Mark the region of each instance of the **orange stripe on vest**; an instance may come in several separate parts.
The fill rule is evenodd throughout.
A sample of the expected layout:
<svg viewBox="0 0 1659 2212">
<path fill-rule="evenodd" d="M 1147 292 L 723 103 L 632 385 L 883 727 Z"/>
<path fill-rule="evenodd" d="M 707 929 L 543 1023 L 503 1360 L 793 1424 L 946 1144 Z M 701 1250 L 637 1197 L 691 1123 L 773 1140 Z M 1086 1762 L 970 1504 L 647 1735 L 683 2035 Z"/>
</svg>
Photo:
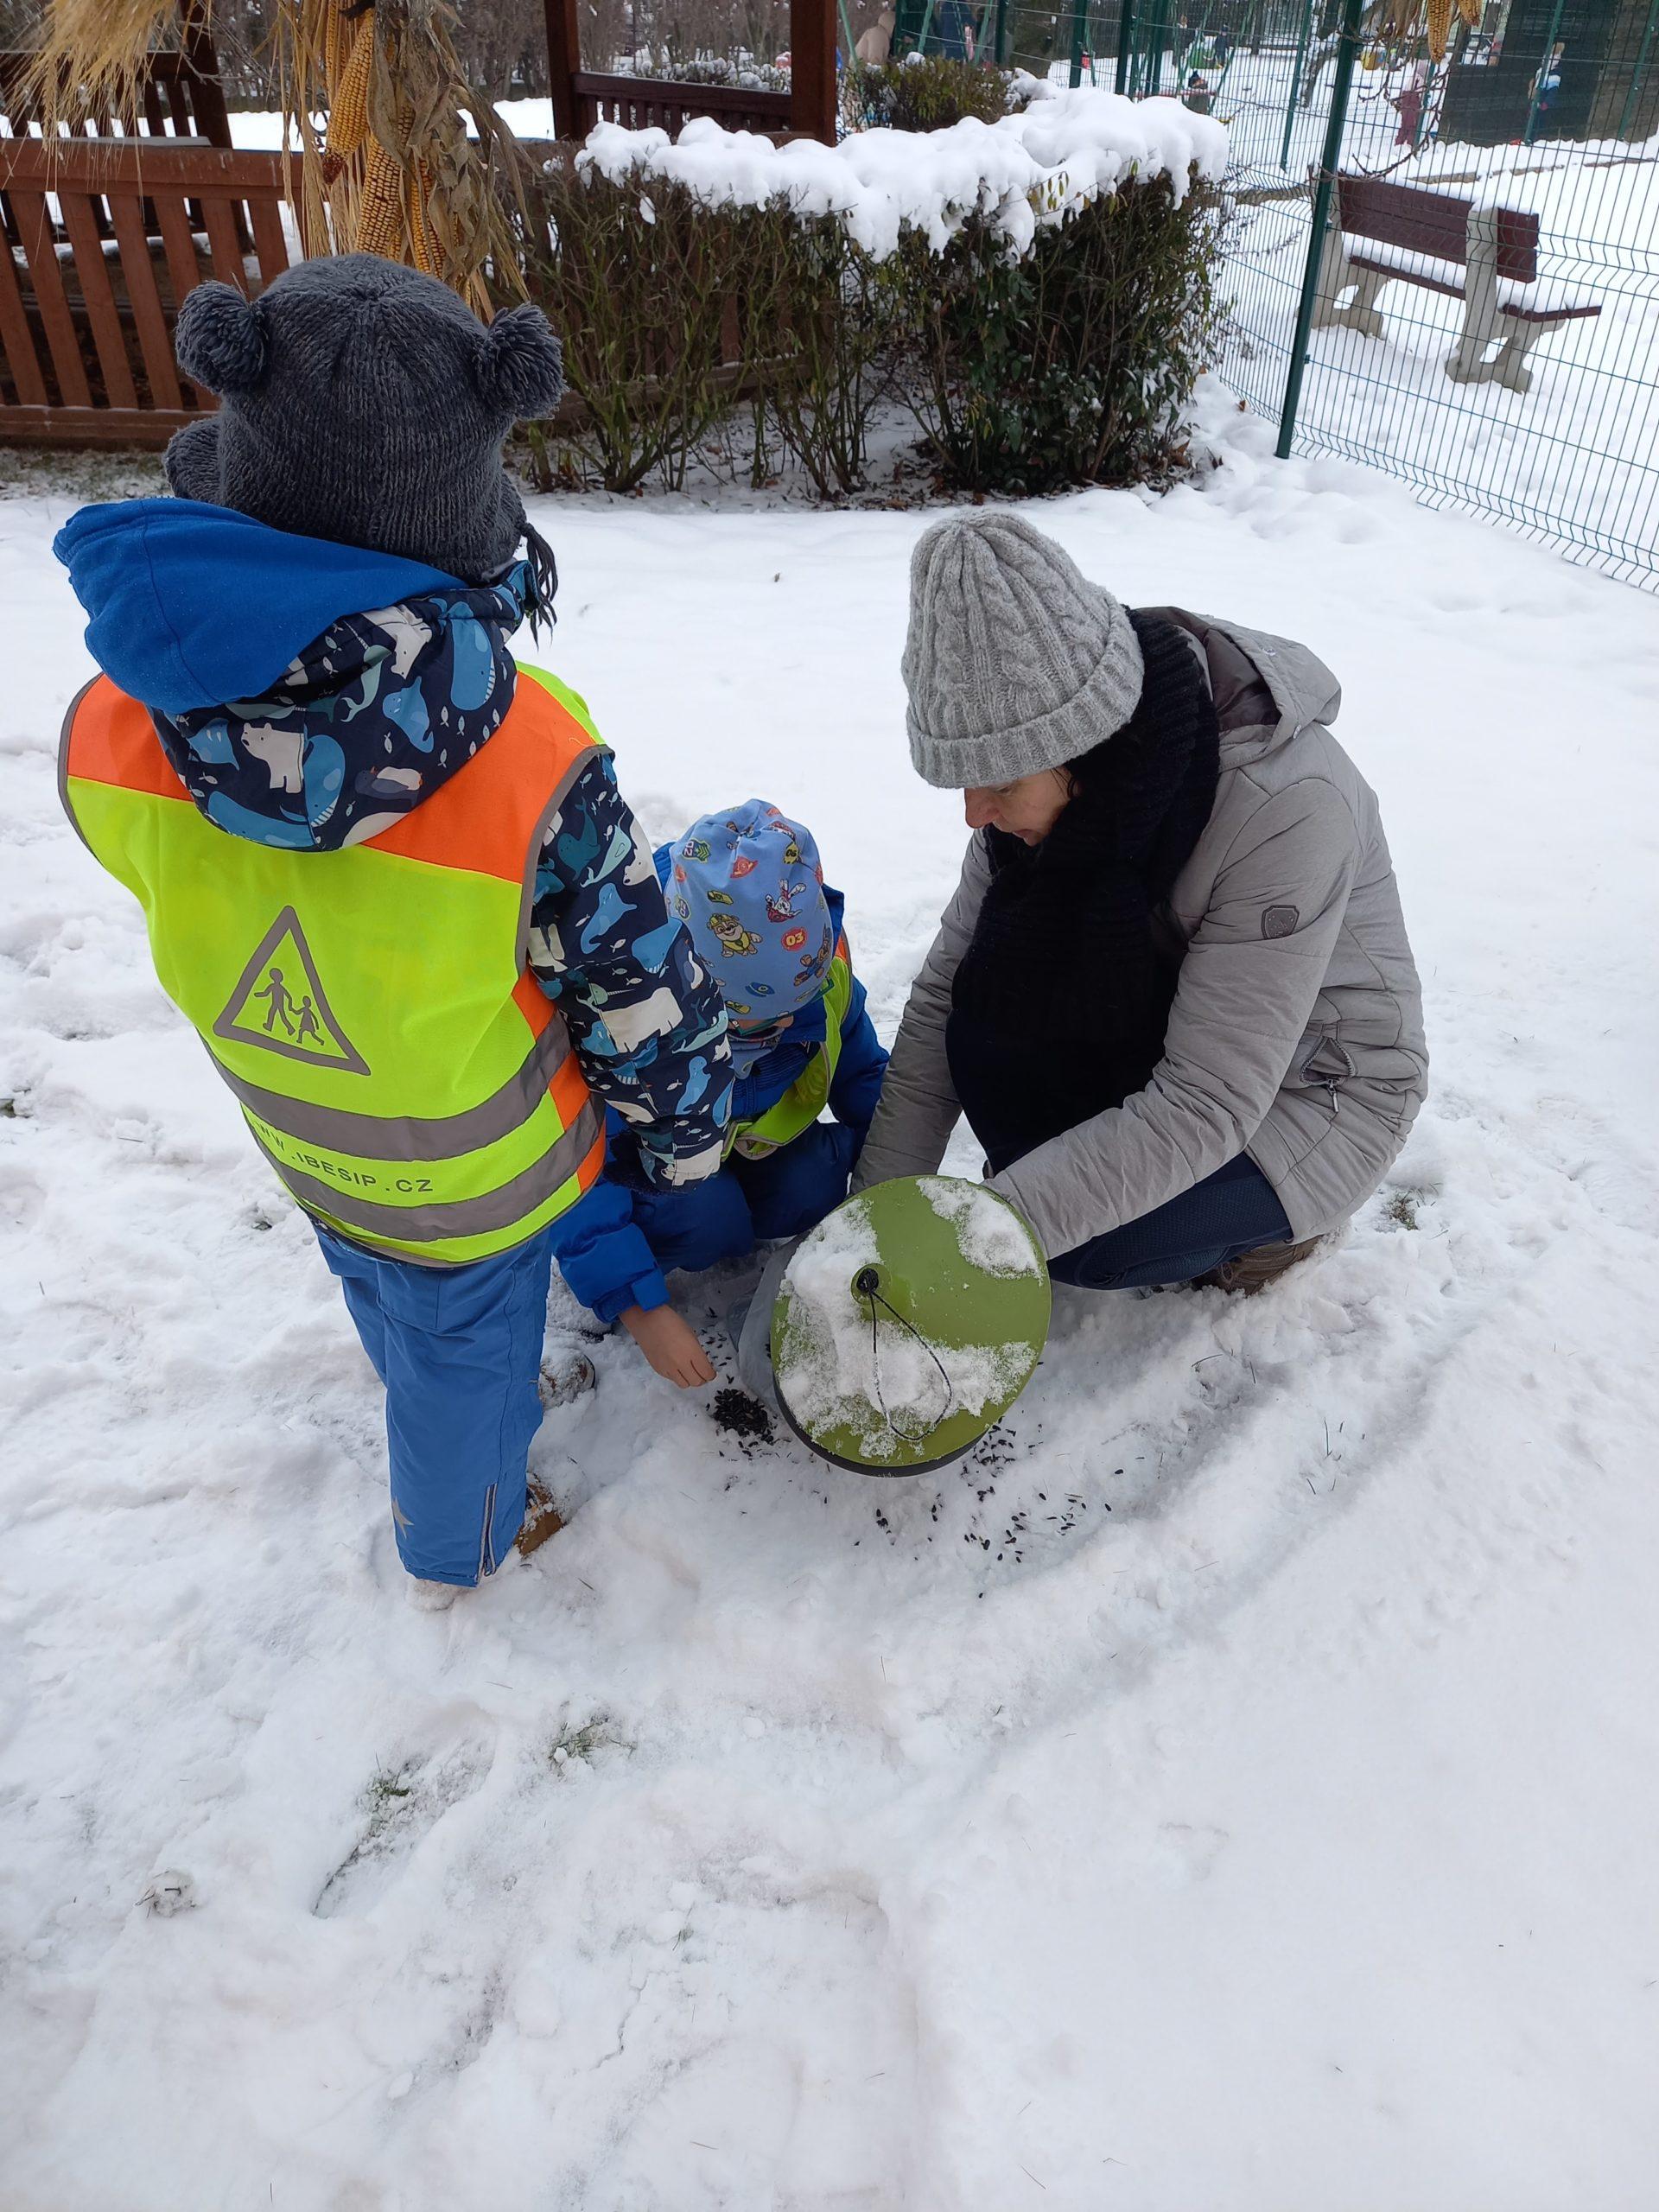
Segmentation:
<svg viewBox="0 0 1659 2212">
<path fill-rule="evenodd" d="M 377 851 L 521 883 L 535 861 L 531 842 L 543 827 L 550 795 L 558 791 L 593 741 L 587 732 L 543 687 L 531 679 L 521 679 L 503 722 L 476 755 L 410 813 L 363 843 Z M 65 766 L 68 777 L 191 804 L 143 706 L 100 675 L 72 708 Z M 531 1017 L 537 1033 L 545 1021 Z"/>
<path fill-rule="evenodd" d="M 71 707 L 65 767 L 69 777 L 190 804 L 189 795 L 166 756 L 146 709 L 119 690 L 107 676 L 99 675 Z"/>
</svg>

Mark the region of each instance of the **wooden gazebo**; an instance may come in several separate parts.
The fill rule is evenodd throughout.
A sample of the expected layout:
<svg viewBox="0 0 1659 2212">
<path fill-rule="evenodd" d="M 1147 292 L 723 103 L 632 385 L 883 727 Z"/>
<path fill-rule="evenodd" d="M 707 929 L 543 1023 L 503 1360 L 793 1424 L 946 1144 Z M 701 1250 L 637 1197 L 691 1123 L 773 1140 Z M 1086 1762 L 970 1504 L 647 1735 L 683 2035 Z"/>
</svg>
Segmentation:
<svg viewBox="0 0 1659 2212">
<path fill-rule="evenodd" d="M 602 118 L 632 128 L 662 127 L 673 137 L 693 116 L 709 116 L 726 127 L 774 135 L 806 136 L 834 144 L 836 134 L 836 0 L 791 0 L 791 90 L 786 92 L 656 80 L 647 78 L 597 73 L 583 67 L 580 39 L 580 0 L 544 0 L 555 135 L 561 140 L 581 140 Z"/>
</svg>

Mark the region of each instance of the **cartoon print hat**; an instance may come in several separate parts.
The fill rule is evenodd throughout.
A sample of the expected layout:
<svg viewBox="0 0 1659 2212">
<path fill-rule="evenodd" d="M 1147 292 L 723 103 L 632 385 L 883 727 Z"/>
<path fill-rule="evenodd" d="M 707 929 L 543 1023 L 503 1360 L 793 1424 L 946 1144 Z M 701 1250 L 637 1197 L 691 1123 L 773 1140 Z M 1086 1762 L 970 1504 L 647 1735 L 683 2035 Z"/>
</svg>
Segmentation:
<svg viewBox="0 0 1659 2212">
<path fill-rule="evenodd" d="M 735 1022 L 759 1024 L 794 1014 L 822 994 L 835 945 L 817 846 L 810 832 L 768 803 L 755 798 L 702 817 L 672 846 L 669 901 L 719 983 L 729 1014 Z"/>
</svg>

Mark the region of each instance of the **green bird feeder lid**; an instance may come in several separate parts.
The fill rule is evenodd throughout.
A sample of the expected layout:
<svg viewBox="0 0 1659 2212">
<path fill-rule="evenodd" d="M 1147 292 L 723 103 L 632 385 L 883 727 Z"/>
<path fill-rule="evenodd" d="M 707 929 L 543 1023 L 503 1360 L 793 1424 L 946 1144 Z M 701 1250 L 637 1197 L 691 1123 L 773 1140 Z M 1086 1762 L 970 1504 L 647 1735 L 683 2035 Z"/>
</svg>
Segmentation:
<svg viewBox="0 0 1659 2212">
<path fill-rule="evenodd" d="M 1024 1217 L 995 1192 L 966 1179 L 933 1176 L 894 1179 L 848 1200 L 803 1240 L 786 1269 L 772 1316 L 771 1350 L 779 1406 L 791 1429 L 817 1455 L 842 1468 L 882 1476 L 924 1472 L 956 1460 L 1012 1407 L 1038 1364 L 1050 1322 L 1051 1289 L 1045 1257 Z"/>
</svg>

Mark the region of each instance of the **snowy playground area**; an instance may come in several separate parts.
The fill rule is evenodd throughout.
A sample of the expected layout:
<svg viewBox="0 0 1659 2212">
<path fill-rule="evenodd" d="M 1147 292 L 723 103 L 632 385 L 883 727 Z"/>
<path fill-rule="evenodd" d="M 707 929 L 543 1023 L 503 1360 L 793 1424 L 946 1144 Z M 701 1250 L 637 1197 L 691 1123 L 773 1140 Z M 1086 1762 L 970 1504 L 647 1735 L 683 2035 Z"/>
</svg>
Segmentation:
<svg viewBox="0 0 1659 2212">
<path fill-rule="evenodd" d="M 787 1439 L 739 1435 L 607 1338 L 594 1395 L 549 1416 L 531 1456 L 569 1525 L 444 1614 L 407 1606 L 387 1512 L 379 1393 L 304 1220 L 284 1201 L 150 971 L 138 910 L 76 843 L 54 790 L 58 722 L 92 666 L 50 537 L 77 504 L 131 488 L 70 461 L 0 501 L 9 661 L 0 723 L 0 2202 L 8 2212 L 1651 2212 L 1659 2164 L 1659 1491 L 1653 1482 L 1659 1263 L 1659 1059 L 1651 978 L 1659 929 L 1659 609 L 1652 599 L 1332 459 L 1273 461 L 1270 433 L 1210 385 L 1203 419 L 1224 465 L 1167 495 L 1088 491 L 1032 508 L 1090 573 L 1140 606 L 1174 602 L 1305 640 L 1344 684 L 1338 734 L 1380 795 L 1427 995 L 1433 1095 L 1385 1188 L 1331 1249 L 1259 1297 L 1057 1294 L 1054 1332 L 1029 1390 L 966 1464 L 887 1483 L 830 1471 Z M 909 550 L 931 514 L 594 497 L 531 502 L 561 563 L 560 622 L 539 656 L 586 695 L 652 834 L 755 793 L 814 827 L 886 1039 L 957 873 L 960 808 L 910 772 L 899 671 Z M 715 1356 L 735 1276 L 688 1294 Z M 549 1349 L 574 1341 L 578 1310 L 556 1291 Z"/>
<path fill-rule="evenodd" d="M 1599 313 L 1548 331 L 1531 359 L 1532 390 L 1452 385 L 1445 373 L 1464 315 L 1462 302 L 1415 285 L 1390 283 L 1382 293 L 1383 334 L 1314 329 L 1297 424 L 1302 443 L 1389 469 L 1437 499 L 1503 517 L 1652 587 L 1659 556 L 1659 141 L 1471 145 L 1425 135 L 1417 151 L 1397 143 L 1402 72 L 1362 79 L 1349 112 L 1338 166 L 1347 173 L 1535 216 L 1539 229 L 1537 282 L 1516 297 L 1593 302 Z M 1229 242 L 1226 286 L 1233 308 L 1223 373 L 1255 404 L 1276 410 L 1282 397 L 1309 236 L 1309 194 L 1296 188 L 1321 160 L 1328 105 L 1328 74 L 1309 105 L 1290 105 L 1292 63 L 1285 55 L 1237 56 L 1215 111 L 1229 128 L 1235 223 Z"/>
</svg>

